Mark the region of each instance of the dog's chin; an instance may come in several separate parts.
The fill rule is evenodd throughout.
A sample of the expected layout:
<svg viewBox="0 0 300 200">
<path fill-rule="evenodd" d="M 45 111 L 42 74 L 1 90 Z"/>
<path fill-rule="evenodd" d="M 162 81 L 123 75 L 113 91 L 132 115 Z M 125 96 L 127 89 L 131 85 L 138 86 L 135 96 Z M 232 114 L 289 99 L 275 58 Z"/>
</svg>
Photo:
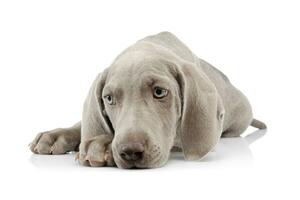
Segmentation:
<svg viewBox="0 0 300 200">
<path fill-rule="evenodd" d="M 150 161 L 145 162 L 144 160 L 133 162 L 128 162 L 121 159 L 115 159 L 115 162 L 118 168 L 127 169 L 147 169 L 158 168 L 164 166 L 166 164 L 167 160 L 162 157 L 154 159 L 155 158 Z"/>
</svg>

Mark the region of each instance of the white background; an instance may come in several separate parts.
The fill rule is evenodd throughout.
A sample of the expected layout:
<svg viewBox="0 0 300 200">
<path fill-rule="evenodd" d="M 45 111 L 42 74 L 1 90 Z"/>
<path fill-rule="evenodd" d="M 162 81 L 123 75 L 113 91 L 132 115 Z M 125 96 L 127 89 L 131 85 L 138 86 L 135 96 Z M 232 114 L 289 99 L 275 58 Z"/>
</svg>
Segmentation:
<svg viewBox="0 0 300 200">
<path fill-rule="evenodd" d="M 299 199 L 299 166 L 299 94 L 300 8 L 296 1 L 228 1 L 177 1 L 173 0 L 129 1 L 65 1 L 61 0 L 43 1 L 10 1 L 0 1 L 0 116 L 1 124 L 0 199 L 159 199 Z M 166 30 L 173 32 L 201 58 L 211 63 L 225 73 L 237 87 L 244 92 L 252 104 L 255 117 L 267 123 L 268 133 L 256 132 L 244 138 L 222 140 L 215 150 L 203 160 L 192 162 L 183 161 L 181 155 L 173 155 L 165 167 L 151 170 L 123 170 L 115 168 L 93 168 L 81 167 L 74 160 L 74 155 L 56 156 L 42 156 L 32 155 L 27 146 L 38 132 L 60 127 L 67 127 L 80 120 L 83 101 L 95 76 L 110 64 L 115 57 L 125 48 L 143 37 Z M 251 133 L 256 129 L 249 128 L 244 135 Z"/>
</svg>

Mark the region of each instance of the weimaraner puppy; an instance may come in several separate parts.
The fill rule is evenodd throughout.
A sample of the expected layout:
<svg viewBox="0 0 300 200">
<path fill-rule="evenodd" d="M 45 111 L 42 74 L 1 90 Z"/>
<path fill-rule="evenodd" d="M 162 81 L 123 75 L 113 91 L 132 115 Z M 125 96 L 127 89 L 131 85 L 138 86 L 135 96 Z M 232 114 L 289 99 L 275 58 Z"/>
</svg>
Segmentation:
<svg viewBox="0 0 300 200">
<path fill-rule="evenodd" d="M 70 151 L 79 151 L 77 158 L 82 165 L 97 167 L 104 166 L 112 166 L 116 165 L 121 168 L 153 168 L 162 166 L 167 162 L 171 149 L 182 150 L 186 160 L 195 160 L 203 157 L 212 150 L 221 137 L 238 137 L 251 125 L 260 129 L 266 129 L 266 124 L 253 118 L 251 107 L 246 97 L 232 85 L 226 76 L 208 63 L 194 55 L 177 37 L 168 32 L 163 32 L 156 35 L 146 37 L 128 48 L 119 55 L 110 66 L 97 76 L 91 87 L 84 104 L 82 120 L 70 128 L 61 128 L 38 134 L 30 146 L 31 151 L 38 154 L 63 154 Z"/>
</svg>

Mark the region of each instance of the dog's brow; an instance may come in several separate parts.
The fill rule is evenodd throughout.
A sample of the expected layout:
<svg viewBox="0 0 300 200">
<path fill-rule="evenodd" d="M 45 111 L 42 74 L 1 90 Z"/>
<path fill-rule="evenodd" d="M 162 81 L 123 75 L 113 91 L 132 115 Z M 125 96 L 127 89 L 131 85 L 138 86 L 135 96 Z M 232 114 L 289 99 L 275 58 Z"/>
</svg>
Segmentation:
<svg viewBox="0 0 300 200">
<path fill-rule="evenodd" d="M 111 94 L 115 94 L 113 95 L 119 96 L 122 92 L 121 88 L 120 88 L 116 86 L 110 85 L 106 85 L 103 90 L 103 94 L 101 95 L 105 96 Z"/>
<path fill-rule="evenodd" d="M 151 74 L 151 75 L 142 76 L 141 78 L 143 83 L 149 85 L 149 86 L 153 85 L 157 83 L 167 84 L 170 81 L 164 76 Z"/>
</svg>

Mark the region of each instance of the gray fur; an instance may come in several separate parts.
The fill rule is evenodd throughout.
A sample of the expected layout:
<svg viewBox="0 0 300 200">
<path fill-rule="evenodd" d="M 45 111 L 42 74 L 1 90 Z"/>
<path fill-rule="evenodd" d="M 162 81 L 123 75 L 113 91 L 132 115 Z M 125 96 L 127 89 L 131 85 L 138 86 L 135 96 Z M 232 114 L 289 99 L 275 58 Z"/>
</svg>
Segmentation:
<svg viewBox="0 0 300 200">
<path fill-rule="evenodd" d="M 121 168 L 151 168 L 163 166 L 167 162 L 171 149 L 183 150 L 184 155 L 187 160 L 193 160 L 203 158 L 217 143 L 221 137 L 236 137 L 243 133 L 251 123 L 256 127 L 262 129 L 267 128 L 262 122 L 253 119 L 251 107 L 246 97 L 230 83 L 229 79 L 220 71 L 196 56 L 180 41 L 172 34 L 168 32 L 163 32 L 158 34 L 144 38 L 122 52 L 104 72 L 98 75 L 93 83 L 85 102 L 81 122 L 68 129 L 58 129 L 38 135 L 31 145 L 31 149 L 34 153 L 47 154 L 54 154 L 65 153 L 72 150 L 76 150 L 76 146 L 81 142 L 78 157 L 80 164 L 91 166 L 109 166 L 116 165 Z M 143 158 L 133 163 L 124 161 L 120 155 L 119 149 L 122 144 L 138 144 L 144 145 Z M 162 99 L 153 99 L 153 89 L 158 86 L 167 89 L 169 94 Z M 105 95 L 113 95 L 114 105 L 109 105 L 105 99 Z"/>
</svg>

